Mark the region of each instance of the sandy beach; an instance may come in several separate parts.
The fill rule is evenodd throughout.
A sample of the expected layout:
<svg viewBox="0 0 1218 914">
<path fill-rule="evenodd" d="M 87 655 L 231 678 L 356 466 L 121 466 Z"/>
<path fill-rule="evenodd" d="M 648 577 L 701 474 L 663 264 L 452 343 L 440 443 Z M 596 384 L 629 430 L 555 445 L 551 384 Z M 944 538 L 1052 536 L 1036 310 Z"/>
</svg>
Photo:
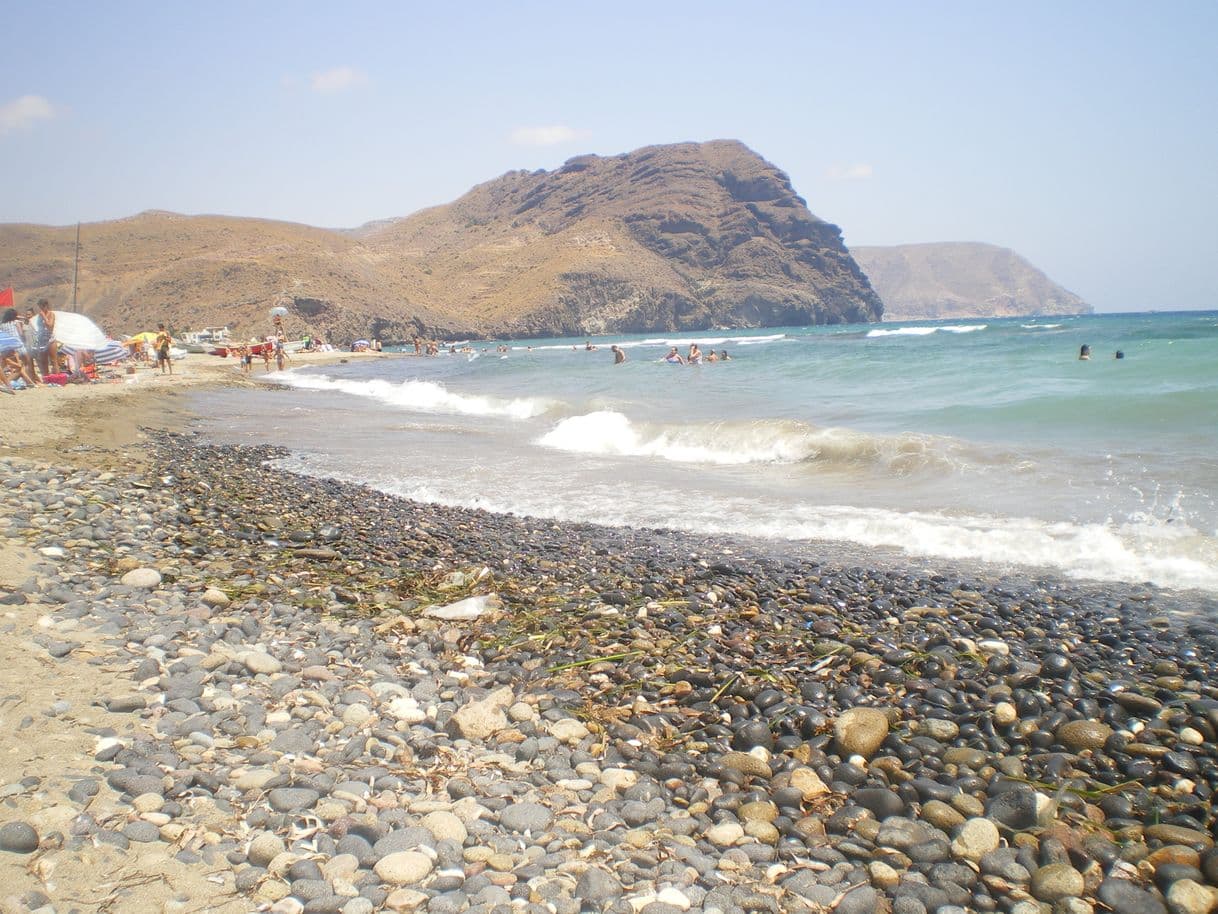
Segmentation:
<svg viewBox="0 0 1218 914">
<path fill-rule="evenodd" d="M 759 544 L 652 530 L 612 529 L 407 502 L 356 486 L 280 472 L 274 447 L 218 447 L 187 433 L 188 393 L 202 384 L 245 384 L 232 363 L 190 356 L 164 378 L 141 368 L 135 382 L 24 392 L 0 401 L 0 556 L 0 911 L 368 913 L 386 911 L 656 914 L 767 911 L 849 914 L 1208 912 L 1218 905 L 1213 789 L 1218 786 L 1218 644 L 1209 621 L 1184 616 L 1172 594 L 1144 586 L 1096 587 L 1037 576 L 883 567 L 856 550 L 849 565 Z"/>
<path fill-rule="evenodd" d="M 110 382 L 35 387 L 5 398 L 0 407 L 0 458 L 15 457 L 23 464 L 66 468 L 87 467 L 101 471 L 139 467 L 148 455 L 142 445 L 159 430 L 178 428 L 193 416 L 184 402 L 189 392 L 204 386 L 244 386 L 267 374 L 259 365 L 251 375 L 242 375 L 234 360 L 194 355 L 175 363 L 173 375 L 146 366 Z M 50 606 L 33 601 L 15 605 L 9 601 L 2 615 L 5 634 L 0 646 L 0 730 L 21 737 L 6 739 L 0 752 L 0 784 L 10 787 L 32 777 L 41 783 L 52 775 L 86 777 L 93 767 L 97 737 L 88 731 L 114 718 L 93 702 L 98 695 L 128 688 L 112 652 L 97 637 L 74 632 L 80 648 L 52 671 L 32 639 L 46 631 Z M 166 853 L 121 854 L 102 846 L 36 860 L 0 853 L 1 912 L 37 909 L 20 901 L 31 892 L 45 892 L 48 899 L 84 911 L 247 911 L 250 905 L 232 900 L 232 879 L 223 877 L 226 869 L 185 867 Z M 51 801 L 38 788 L 27 795 L 6 791 L 8 811 L 0 820 L 24 814 L 41 829 L 64 833 L 74 812 Z M 43 556 L 19 541 L 5 537 L 0 555 L 0 592 L 7 592 L 29 580 Z M 349 359 L 384 357 L 373 353 L 330 352 L 294 354 L 294 364 L 321 364 Z M 65 703 L 72 710 L 29 723 L 28 709 Z M 124 816 L 123 812 L 94 808 L 95 817 Z"/>
<path fill-rule="evenodd" d="M 273 376 L 258 362 L 249 375 L 240 372 L 236 359 L 194 354 L 175 362 L 172 375 L 147 365 L 138 367 L 133 375 L 108 369 L 106 381 L 61 386 L 41 385 L 5 397 L 0 409 L 0 453 L 16 454 L 33 459 L 59 459 L 81 465 L 104 465 L 108 460 L 138 458 L 140 450 L 127 448 L 144 438 L 141 429 L 178 428 L 191 414 L 182 403 L 188 391 L 208 386 L 245 386 Z M 290 367 L 366 359 L 393 358 L 401 354 L 335 351 L 322 353 L 293 353 Z"/>
</svg>

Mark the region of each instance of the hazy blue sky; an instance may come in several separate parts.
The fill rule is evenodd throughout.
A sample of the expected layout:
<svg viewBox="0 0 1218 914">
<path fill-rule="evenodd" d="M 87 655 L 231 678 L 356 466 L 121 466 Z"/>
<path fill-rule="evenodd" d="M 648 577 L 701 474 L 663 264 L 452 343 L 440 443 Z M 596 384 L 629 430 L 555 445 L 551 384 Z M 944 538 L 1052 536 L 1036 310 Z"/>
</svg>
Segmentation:
<svg viewBox="0 0 1218 914">
<path fill-rule="evenodd" d="M 582 152 L 613 154 L 656 143 L 736 137 L 787 172 L 815 214 L 842 226 L 849 245 L 976 239 L 1011 247 L 1101 310 L 1218 306 L 1218 2 L 822 3 L 619 2 L 611 4 L 553 3 L 24 3 L 2 0 L 5 39 L 0 84 L 0 220 L 58 224 L 114 218 L 150 209 L 260 216 L 343 228 L 449 201 L 474 185 L 516 168 L 551 168 Z"/>
</svg>

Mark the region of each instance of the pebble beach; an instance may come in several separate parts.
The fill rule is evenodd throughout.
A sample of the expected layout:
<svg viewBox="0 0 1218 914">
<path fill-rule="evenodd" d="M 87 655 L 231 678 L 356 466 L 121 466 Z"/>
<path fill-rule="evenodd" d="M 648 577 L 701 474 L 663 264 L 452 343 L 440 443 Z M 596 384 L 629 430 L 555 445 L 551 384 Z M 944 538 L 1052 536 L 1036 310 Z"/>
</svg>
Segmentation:
<svg viewBox="0 0 1218 914">
<path fill-rule="evenodd" d="M 37 418 L 6 418 L 0 461 L 0 667 L 0 912 L 163 912 L 649 914 L 762 912 L 1092 914 L 1206 914 L 1218 908 L 1218 858 L 1213 793 L 1218 783 L 1218 646 L 1213 601 L 1138 585 L 1087 585 L 1024 572 L 906 567 L 832 550 L 545 521 L 414 503 L 350 484 L 299 477 L 278 468 L 275 448 L 218 446 L 177 430 L 189 383 L 234 383 L 227 367 L 117 396 L 85 390 L 53 438 L 28 438 Z"/>
</svg>

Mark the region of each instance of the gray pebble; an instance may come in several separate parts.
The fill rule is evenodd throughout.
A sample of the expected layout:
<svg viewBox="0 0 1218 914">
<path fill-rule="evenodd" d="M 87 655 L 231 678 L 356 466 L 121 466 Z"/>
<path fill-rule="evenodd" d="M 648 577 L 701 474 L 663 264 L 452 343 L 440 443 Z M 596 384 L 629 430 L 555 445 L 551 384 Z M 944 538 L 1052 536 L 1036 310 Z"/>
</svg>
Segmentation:
<svg viewBox="0 0 1218 914">
<path fill-rule="evenodd" d="M 27 854 L 37 850 L 39 843 L 39 836 L 36 830 L 26 822 L 20 821 L 13 821 L 0 826 L 0 850 L 21 854 Z"/>
</svg>

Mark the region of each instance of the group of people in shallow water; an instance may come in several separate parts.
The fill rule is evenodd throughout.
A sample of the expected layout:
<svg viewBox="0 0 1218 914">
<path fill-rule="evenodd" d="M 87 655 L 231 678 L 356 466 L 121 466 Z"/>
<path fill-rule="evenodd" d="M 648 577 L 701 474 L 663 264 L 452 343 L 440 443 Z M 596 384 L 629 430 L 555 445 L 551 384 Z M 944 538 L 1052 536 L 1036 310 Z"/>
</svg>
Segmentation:
<svg viewBox="0 0 1218 914">
<path fill-rule="evenodd" d="M 669 364 L 687 364 L 692 365 L 697 364 L 732 360 L 726 350 L 721 350 L 718 354 L 711 348 L 704 355 L 697 343 L 691 343 L 686 358 L 681 356 L 676 346 L 671 347 L 669 353 L 662 359 Z"/>
<path fill-rule="evenodd" d="M 711 349 L 704 354 L 697 343 L 691 343 L 688 351 L 688 355 L 684 357 L 679 353 L 678 347 L 673 345 L 661 361 L 671 364 L 689 365 L 732 360 L 725 348 L 718 353 Z M 627 355 L 622 348 L 615 344 L 609 347 L 614 356 L 614 363 L 618 365 L 627 361 Z M 597 347 L 588 342 L 585 348 L 589 351 L 595 351 Z"/>
<path fill-rule="evenodd" d="M 1087 344 L 1083 344 L 1080 349 L 1078 360 L 1091 360 L 1091 347 Z M 1120 360 L 1125 358 L 1124 352 L 1118 349 L 1114 354 L 1114 358 Z"/>
</svg>

